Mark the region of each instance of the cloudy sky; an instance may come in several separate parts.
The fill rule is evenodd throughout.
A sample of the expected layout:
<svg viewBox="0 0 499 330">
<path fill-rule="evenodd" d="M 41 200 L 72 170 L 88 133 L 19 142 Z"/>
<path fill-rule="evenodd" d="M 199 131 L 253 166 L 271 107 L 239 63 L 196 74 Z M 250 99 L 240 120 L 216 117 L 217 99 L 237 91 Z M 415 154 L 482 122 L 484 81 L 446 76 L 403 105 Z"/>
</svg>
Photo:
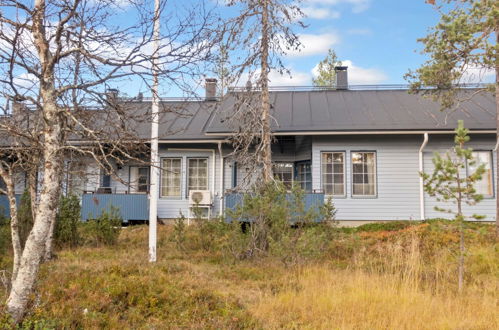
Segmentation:
<svg viewBox="0 0 499 330">
<path fill-rule="evenodd" d="M 434 26 L 438 21 L 438 15 L 433 8 L 422 0 L 411 0 L 407 1 L 393 0 L 304 0 L 303 9 L 308 16 L 305 22 L 308 26 L 301 34 L 301 40 L 304 46 L 302 52 L 289 54 L 286 60 L 292 71 L 292 79 L 276 75 L 272 75 L 274 85 L 310 85 L 314 69 L 318 62 L 324 58 L 329 48 L 333 48 L 338 56 L 349 68 L 349 79 L 351 84 L 396 84 L 405 83 L 403 76 L 409 69 L 416 69 L 425 59 L 419 53 L 422 47 L 416 40 L 426 35 L 429 27 Z"/>
</svg>

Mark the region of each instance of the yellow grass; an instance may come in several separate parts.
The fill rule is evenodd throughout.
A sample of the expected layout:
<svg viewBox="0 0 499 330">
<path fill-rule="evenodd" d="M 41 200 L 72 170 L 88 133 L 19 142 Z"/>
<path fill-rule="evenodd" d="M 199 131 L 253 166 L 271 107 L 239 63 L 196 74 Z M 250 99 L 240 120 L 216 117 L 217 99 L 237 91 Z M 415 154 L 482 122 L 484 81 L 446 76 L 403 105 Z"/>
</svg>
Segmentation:
<svg viewBox="0 0 499 330">
<path fill-rule="evenodd" d="M 161 329 L 165 328 L 226 329 L 460 329 L 499 329 L 499 269 L 497 244 L 478 245 L 470 249 L 469 255 L 467 290 L 461 295 L 455 293 L 453 259 L 449 259 L 445 249 L 435 250 L 435 259 L 430 263 L 422 257 L 422 246 L 415 236 L 404 241 L 380 241 L 369 248 L 362 249 L 349 261 L 346 269 L 338 267 L 332 259 L 319 260 L 287 268 L 280 261 L 272 259 L 237 261 L 225 258 L 220 253 L 199 251 L 179 252 L 170 240 L 172 229 L 163 225 L 159 229 L 158 262 L 152 265 L 147 262 L 147 227 L 132 227 L 122 230 L 118 246 L 109 247 L 84 247 L 73 250 L 60 251 L 56 260 L 43 265 L 39 286 L 30 317 L 31 322 L 41 320 L 42 328 L 106 328 Z M 0 287 L 0 298 L 5 296 Z"/>
<path fill-rule="evenodd" d="M 497 297 L 469 292 L 460 297 L 453 294 L 441 295 L 434 295 L 428 292 L 416 289 L 406 284 L 401 284 L 395 276 L 384 276 L 369 274 L 359 271 L 333 270 L 319 266 L 307 268 L 300 272 L 297 279 L 293 277 L 287 277 L 283 280 L 289 283 L 288 287 L 276 295 L 266 295 L 257 303 L 250 307 L 253 315 L 269 328 L 348 329 L 499 329 L 499 318 Z"/>
</svg>

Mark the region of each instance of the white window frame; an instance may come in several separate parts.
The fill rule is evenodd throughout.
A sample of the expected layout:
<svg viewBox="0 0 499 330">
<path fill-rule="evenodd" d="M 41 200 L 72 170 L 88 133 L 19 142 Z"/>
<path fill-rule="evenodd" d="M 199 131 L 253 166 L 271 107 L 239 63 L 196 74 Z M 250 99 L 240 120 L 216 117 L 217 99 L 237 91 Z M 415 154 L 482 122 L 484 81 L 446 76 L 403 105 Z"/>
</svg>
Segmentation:
<svg viewBox="0 0 499 330">
<path fill-rule="evenodd" d="M 351 182 L 351 197 L 354 198 L 377 198 L 378 196 L 378 189 L 377 184 L 378 186 L 377 171 L 377 151 L 369 150 L 354 150 L 350 151 L 350 168 L 351 172 L 350 176 Z M 353 156 L 357 153 L 370 153 L 374 154 L 374 190 L 374 194 L 368 194 L 370 195 L 362 194 L 355 194 L 354 191 L 354 167 Z M 363 175 L 366 173 L 357 173 Z"/>
<path fill-rule="evenodd" d="M 294 162 L 282 161 L 275 161 L 277 162 L 273 162 L 273 170 L 274 180 L 276 172 L 275 171 L 276 165 L 283 164 L 291 165 L 291 177 L 290 186 L 288 187 L 284 181 L 283 183 L 287 189 L 292 189 L 292 188 L 294 184 L 295 177 L 294 173 L 295 169 L 295 165 Z"/>
<path fill-rule="evenodd" d="M 484 194 L 477 191 L 477 193 L 482 195 L 483 197 L 488 199 L 490 198 L 494 198 L 495 196 L 494 175 L 494 170 L 493 152 L 490 150 L 473 150 L 472 154 L 477 153 L 484 153 L 488 154 L 489 158 L 490 177 L 490 186 L 491 194 Z M 469 163 L 467 161 L 466 168 L 466 174 L 468 177 L 470 169 L 469 167 Z"/>
<path fill-rule="evenodd" d="M 320 156 L 320 174 L 321 188 L 324 193 L 328 196 L 333 196 L 336 198 L 344 198 L 347 196 L 346 185 L 346 164 L 347 160 L 346 155 L 346 151 L 338 150 L 328 150 L 326 151 L 321 151 Z M 334 194 L 334 188 L 333 189 L 333 193 L 331 194 L 326 193 L 325 189 L 324 188 L 324 177 L 325 173 L 323 171 L 323 155 L 326 154 L 336 154 L 334 153 L 339 153 L 343 155 L 343 173 L 342 171 L 343 179 L 343 194 Z M 339 173 L 335 173 L 334 170 L 334 162 L 332 163 L 333 167 L 333 172 L 328 174 L 332 175 L 332 182 L 333 188 L 334 186 L 334 175 L 337 174 L 341 174 Z"/>
<path fill-rule="evenodd" d="M 210 171 L 209 161 L 209 157 L 187 157 L 186 162 L 186 197 L 187 199 L 189 197 L 189 193 L 191 189 L 189 184 L 190 174 L 190 161 L 193 160 L 205 160 L 206 162 L 206 189 L 202 189 L 198 188 L 192 190 L 210 190 L 210 176 L 209 169 Z"/>
<path fill-rule="evenodd" d="M 183 158 L 181 157 L 165 157 L 161 158 L 161 167 L 160 188 L 160 198 L 171 199 L 182 199 L 182 174 Z M 166 187 L 163 182 L 165 170 L 166 172 L 167 170 L 164 166 L 164 161 L 166 160 L 178 160 L 180 161 L 179 174 L 180 178 L 179 182 L 179 194 L 177 195 L 164 195 L 163 192 L 163 188 Z"/>
</svg>

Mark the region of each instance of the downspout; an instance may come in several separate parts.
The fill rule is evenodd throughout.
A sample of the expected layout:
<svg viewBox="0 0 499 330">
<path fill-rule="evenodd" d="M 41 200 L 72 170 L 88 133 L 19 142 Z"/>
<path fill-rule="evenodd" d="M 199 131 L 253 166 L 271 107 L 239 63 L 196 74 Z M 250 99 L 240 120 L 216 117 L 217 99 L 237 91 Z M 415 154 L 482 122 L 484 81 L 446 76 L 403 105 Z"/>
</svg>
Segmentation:
<svg viewBox="0 0 499 330">
<path fill-rule="evenodd" d="M 499 146 L 499 140 L 498 138 L 495 146 L 493 150 L 495 152 L 496 152 Z"/>
<path fill-rule="evenodd" d="M 422 176 L 420 174 L 420 212 L 421 220 L 424 221 L 425 219 L 425 210 L 424 189 L 424 181 Z M 429 137 L 428 133 L 424 133 L 424 137 L 423 142 L 419 150 L 419 173 L 421 173 L 424 171 L 423 162 L 423 151 L 426 146 L 428 142 Z"/>
<path fill-rule="evenodd" d="M 224 159 L 222 151 L 222 145 L 220 141 L 218 144 L 218 148 L 220 160 L 220 187 L 219 206 L 219 210 L 220 216 L 223 216 L 223 210 L 224 202 L 223 204 L 224 190 Z"/>
</svg>

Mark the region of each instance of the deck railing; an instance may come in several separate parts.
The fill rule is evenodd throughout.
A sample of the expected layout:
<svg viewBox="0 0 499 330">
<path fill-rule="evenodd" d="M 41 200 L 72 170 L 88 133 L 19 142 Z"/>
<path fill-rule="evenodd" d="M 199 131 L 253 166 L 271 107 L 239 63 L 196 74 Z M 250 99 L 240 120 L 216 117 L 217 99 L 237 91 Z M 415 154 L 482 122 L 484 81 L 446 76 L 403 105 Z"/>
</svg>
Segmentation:
<svg viewBox="0 0 499 330">
<path fill-rule="evenodd" d="M 133 220 L 145 221 L 149 219 L 149 202 L 148 195 L 144 194 L 82 194 L 82 206 L 81 217 L 83 221 L 96 218 L 104 211 L 110 211 L 111 207 L 118 208 L 124 223 Z"/>
<path fill-rule="evenodd" d="M 0 214 L 1 214 L 7 218 L 10 218 L 10 209 L 8 197 L 5 195 L 0 195 Z M 21 198 L 22 194 L 16 194 L 16 201 L 18 208 Z"/>
<path fill-rule="evenodd" d="M 307 212 L 311 210 L 315 212 L 316 216 L 315 221 L 318 222 L 322 220 L 320 216 L 320 209 L 324 204 L 325 200 L 325 196 L 323 192 L 315 193 L 304 193 L 304 211 Z M 229 193 L 224 196 L 225 202 L 225 210 L 234 210 L 242 204 L 244 197 L 244 193 Z M 232 221 L 230 215 L 226 213 L 226 221 Z M 292 198 L 292 194 L 287 194 L 287 198 L 288 200 Z"/>
</svg>

